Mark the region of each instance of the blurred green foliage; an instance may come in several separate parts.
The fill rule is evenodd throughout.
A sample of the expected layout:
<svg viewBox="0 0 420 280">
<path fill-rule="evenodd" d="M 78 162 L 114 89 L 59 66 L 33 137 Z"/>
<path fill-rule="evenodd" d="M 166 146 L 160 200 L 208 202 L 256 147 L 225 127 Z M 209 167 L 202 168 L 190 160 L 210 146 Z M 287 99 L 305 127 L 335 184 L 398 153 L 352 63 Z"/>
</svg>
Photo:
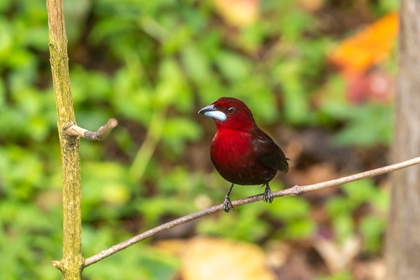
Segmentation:
<svg viewBox="0 0 420 280">
<path fill-rule="evenodd" d="M 221 202 L 229 184 L 204 167 L 209 165 L 208 151 L 199 161 L 206 163 L 198 168 L 188 148 L 202 141 L 207 144 L 196 147 L 208 149 L 209 134 L 204 141 L 203 119 L 200 125 L 196 110 L 222 96 L 235 96 L 249 104 L 258 122 L 263 126 L 282 124 L 292 127 L 315 126 L 326 128 L 341 126 L 336 138 L 339 144 L 368 146 L 391 141 L 392 106 L 376 104 L 360 106 L 349 105 L 345 98 L 342 78 L 328 73 L 326 53 L 341 39 L 319 33 L 317 17 L 300 8 L 296 1 L 261 1 L 261 13 L 267 15 L 249 28 L 231 30 L 215 13 L 212 1 L 171 0 L 143 1 L 82 0 L 65 2 L 73 100 L 79 125 L 94 130 L 112 116 L 120 121 L 119 127 L 100 144 L 81 140 L 83 200 L 83 254 L 90 256 L 141 231 L 178 216 L 203 208 L 198 199 L 200 194 L 213 204 Z M 0 197 L 0 246 L 2 279 L 58 279 L 60 273 L 51 266 L 51 260 L 61 258 L 61 166 L 57 133 L 55 105 L 48 62 L 48 31 L 45 1 L 3 0 L 0 4 Z M 235 212 L 202 219 L 197 226 L 198 233 L 256 242 L 269 238 L 283 240 L 309 238 L 315 231 L 316 225 L 311 218 L 311 205 L 301 197 L 291 197 L 275 201 L 272 205 L 258 203 L 237 208 Z M 158 252 L 146 242 L 86 269 L 84 275 L 90 279 L 171 279 L 179 266 L 178 260 Z M 344 188 L 344 196 L 333 198 L 327 204 L 337 239 L 341 240 L 356 229 L 350 215 L 363 203 L 373 203 L 373 207 L 386 208 L 387 195 L 374 187 L 370 181 L 362 181 Z M 374 254 L 380 247 L 380 237 L 385 227 L 383 217 L 379 215 L 364 218 L 357 227 L 365 239 L 366 250 Z M 311 105 L 313 93 L 324 89 L 331 97 L 317 109 Z M 379 16 L 396 7 L 392 1 L 379 1 L 371 7 Z M 234 192 L 233 199 L 263 191 L 255 187 L 238 188 Z M 272 189 L 278 189 L 282 186 L 276 180 Z"/>
<path fill-rule="evenodd" d="M 381 248 L 381 236 L 385 230 L 386 224 L 386 216 L 389 203 L 389 199 L 388 192 L 382 189 L 378 189 L 371 180 L 365 179 L 346 184 L 343 187 L 344 195 L 331 198 L 326 204 L 328 213 L 331 218 L 336 240 L 341 243 L 356 233 L 360 233 L 364 240 L 364 251 L 369 254 L 377 253 Z M 373 214 L 363 217 L 357 225 L 353 216 L 359 210 L 367 206 L 373 208 Z"/>
<path fill-rule="evenodd" d="M 316 278 L 318 280 L 351 280 L 353 278 L 350 272 L 348 271 L 343 271 L 345 272 L 340 272 L 334 275 L 330 276 L 324 276 Z"/>
</svg>

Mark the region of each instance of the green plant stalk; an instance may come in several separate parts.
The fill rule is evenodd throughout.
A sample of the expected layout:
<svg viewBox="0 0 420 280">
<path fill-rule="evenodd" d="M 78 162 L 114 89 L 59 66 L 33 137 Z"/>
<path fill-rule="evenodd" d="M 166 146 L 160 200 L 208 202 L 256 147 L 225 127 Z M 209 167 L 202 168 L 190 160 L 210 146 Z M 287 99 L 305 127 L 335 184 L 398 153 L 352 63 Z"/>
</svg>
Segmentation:
<svg viewBox="0 0 420 280">
<path fill-rule="evenodd" d="M 53 262 L 54 266 L 62 271 L 62 279 L 69 280 L 80 279 L 84 261 L 81 250 L 81 177 L 80 164 L 79 141 L 78 137 L 69 135 L 65 131 L 67 128 L 76 123 L 70 87 L 67 47 L 67 40 L 65 28 L 63 4 L 63 0 L 47 0 L 48 21 L 49 29 L 49 38 L 50 60 L 52 72 L 54 92 L 56 101 L 57 113 L 58 118 L 57 122 L 62 158 L 63 211 L 63 256 L 61 260 Z"/>
<path fill-rule="evenodd" d="M 165 119 L 166 107 L 161 109 L 155 109 L 149 126 L 149 130 L 145 140 L 142 145 L 138 151 L 130 168 L 129 172 L 131 179 L 135 182 L 141 179 L 154 152 L 161 138 L 163 128 L 165 124 Z"/>
</svg>

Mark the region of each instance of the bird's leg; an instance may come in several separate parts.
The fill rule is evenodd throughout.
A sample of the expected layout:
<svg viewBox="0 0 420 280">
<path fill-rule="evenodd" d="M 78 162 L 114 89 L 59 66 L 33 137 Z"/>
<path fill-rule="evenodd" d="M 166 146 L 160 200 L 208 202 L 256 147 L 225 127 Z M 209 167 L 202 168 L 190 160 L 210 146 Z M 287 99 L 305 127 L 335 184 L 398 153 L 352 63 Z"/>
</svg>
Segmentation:
<svg viewBox="0 0 420 280">
<path fill-rule="evenodd" d="M 234 185 L 233 182 L 228 192 L 225 197 L 223 204 L 223 208 L 226 213 L 227 213 L 231 210 L 234 210 L 234 208 L 230 200 L 230 197 L 229 197 Z"/>
<path fill-rule="evenodd" d="M 273 199 L 274 201 L 274 196 L 272 194 L 271 189 L 268 182 L 266 185 L 266 186 L 263 196 L 263 200 L 266 202 L 272 203 Z"/>
</svg>

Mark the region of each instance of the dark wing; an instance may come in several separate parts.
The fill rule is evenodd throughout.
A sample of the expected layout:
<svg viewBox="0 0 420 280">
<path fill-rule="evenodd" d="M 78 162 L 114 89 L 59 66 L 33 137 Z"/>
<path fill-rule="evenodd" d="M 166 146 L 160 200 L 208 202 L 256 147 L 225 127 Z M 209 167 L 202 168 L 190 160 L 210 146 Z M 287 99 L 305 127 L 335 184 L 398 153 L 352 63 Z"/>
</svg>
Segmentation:
<svg viewBox="0 0 420 280">
<path fill-rule="evenodd" d="M 285 173 L 288 171 L 289 167 L 286 156 L 277 144 L 266 134 L 262 131 L 260 129 L 256 128 L 253 134 L 252 141 L 253 147 L 258 159 L 265 165 L 273 169 L 281 171 Z"/>
</svg>

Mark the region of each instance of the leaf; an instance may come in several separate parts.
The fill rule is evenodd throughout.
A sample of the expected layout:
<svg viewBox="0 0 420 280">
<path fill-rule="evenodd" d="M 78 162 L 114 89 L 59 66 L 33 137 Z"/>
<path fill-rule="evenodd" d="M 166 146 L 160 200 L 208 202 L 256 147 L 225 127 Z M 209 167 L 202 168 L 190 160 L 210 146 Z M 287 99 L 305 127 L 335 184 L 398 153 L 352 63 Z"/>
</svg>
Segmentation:
<svg viewBox="0 0 420 280">
<path fill-rule="evenodd" d="M 199 238 L 194 238 L 184 250 L 182 260 L 182 266 L 181 271 L 182 279 L 189 280 L 198 280 L 231 279 L 252 280 L 256 279 L 263 280 L 274 280 L 275 278 L 271 271 L 265 265 L 265 258 L 264 253 L 257 245 L 226 241 L 221 239 Z"/>
<path fill-rule="evenodd" d="M 249 63 L 245 58 L 233 53 L 227 52 L 221 52 L 216 58 L 216 63 L 220 71 L 226 78 L 232 82 L 236 82 L 244 79 L 249 76 L 251 71 Z"/>
<path fill-rule="evenodd" d="M 281 218 L 286 220 L 290 220 L 307 217 L 309 216 L 310 207 L 309 203 L 305 200 L 299 197 L 285 197 L 280 200 L 276 201 L 267 209 L 270 214 L 274 217 Z"/>
<path fill-rule="evenodd" d="M 200 49 L 193 45 L 191 45 L 182 50 L 182 57 L 183 63 L 186 69 L 188 74 L 194 82 L 199 83 L 208 80 L 211 72 L 209 68 L 209 62 L 206 55 L 202 53 Z"/>
<path fill-rule="evenodd" d="M 309 30 L 315 26 L 313 18 L 310 14 L 303 11 L 299 9 L 294 9 L 284 14 L 279 19 L 279 24 L 282 36 L 287 40 L 293 42 L 298 42 L 302 36 L 305 30 Z"/>
<path fill-rule="evenodd" d="M 190 141 L 199 139 L 201 135 L 201 128 L 194 122 L 185 118 L 169 118 L 165 123 L 162 133 L 162 138 L 165 144 L 169 147 L 176 153 L 180 155 L 184 153 L 186 141 Z"/>
<path fill-rule="evenodd" d="M 349 117 L 349 122 L 334 138 L 335 142 L 341 145 L 355 145 L 364 147 L 368 147 L 378 143 L 381 143 L 387 145 L 392 142 L 393 134 L 393 110 L 392 106 L 377 104 L 369 104 L 368 106 L 358 107 L 353 107 L 348 112 L 352 114 Z"/>
<path fill-rule="evenodd" d="M 305 89 L 301 80 L 301 64 L 297 61 L 292 61 L 290 62 L 284 63 L 275 68 L 275 77 L 281 84 L 282 89 L 283 89 L 285 104 L 284 108 L 287 120 L 292 123 L 297 124 L 301 124 L 308 120 L 309 116 L 309 107 L 307 93 Z"/>
<path fill-rule="evenodd" d="M 288 223 L 285 229 L 284 236 L 289 239 L 294 240 L 302 239 L 311 237 L 314 233 L 316 229 L 316 225 L 315 222 L 309 219 L 295 219 L 297 220 L 293 220 Z"/>
<path fill-rule="evenodd" d="M 384 233 L 386 229 L 386 225 L 385 218 L 383 218 L 372 216 L 368 216 L 363 219 L 360 225 L 360 231 L 364 238 L 364 243 L 366 250 L 370 253 L 375 253 L 381 249 L 382 243 L 382 238 L 381 238 Z"/>
<path fill-rule="evenodd" d="M 333 226 L 336 237 L 339 242 L 343 242 L 353 234 L 354 228 L 354 224 L 352 218 L 348 215 L 342 215 L 333 219 Z M 352 213 L 347 213 L 350 214 Z"/>
<path fill-rule="evenodd" d="M 355 206 L 347 198 L 343 197 L 339 196 L 341 197 L 334 197 L 328 200 L 326 205 L 329 215 L 334 218 L 339 216 L 346 215 L 352 212 Z"/>
<path fill-rule="evenodd" d="M 215 7 L 221 16 L 230 24 L 237 27 L 245 27 L 251 25 L 256 22 L 258 15 L 258 10 L 259 0 L 214 0 Z"/>
<path fill-rule="evenodd" d="M 344 73 L 352 74 L 364 72 L 372 66 L 388 59 L 392 50 L 398 30 L 398 12 L 391 12 L 356 35 L 344 41 L 334 50 L 330 56 L 330 60 L 334 63 L 340 66 Z"/>
<path fill-rule="evenodd" d="M 378 193 L 378 189 L 374 187 L 372 180 L 368 179 L 364 179 L 345 184 L 342 188 L 349 198 L 350 199 L 360 204 L 361 203 L 371 200 Z"/>
</svg>

